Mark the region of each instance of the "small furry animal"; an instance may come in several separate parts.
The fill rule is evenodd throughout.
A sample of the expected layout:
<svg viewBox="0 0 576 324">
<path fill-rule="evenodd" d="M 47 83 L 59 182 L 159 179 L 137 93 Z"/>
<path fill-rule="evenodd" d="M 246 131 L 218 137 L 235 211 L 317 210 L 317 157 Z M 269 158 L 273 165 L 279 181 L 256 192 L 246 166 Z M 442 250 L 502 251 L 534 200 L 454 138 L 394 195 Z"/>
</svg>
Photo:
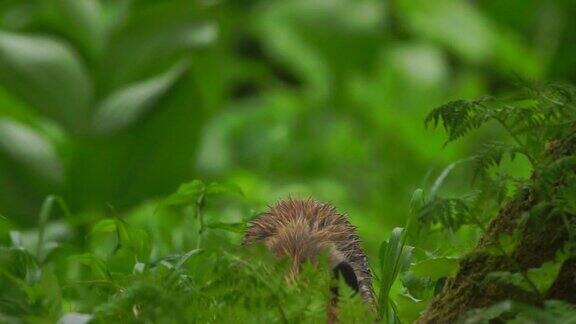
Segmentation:
<svg viewBox="0 0 576 324">
<path fill-rule="evenodd" d="M 289 257 L 291 261 L 289 275 L 293 277 L 299 273 L 301 265 L 307 261 L 314 261 L 322 250 L 328 251 L 329 263 L 335 277 L 342 276 L 345 282 L 353 289 L 360 294 L 363 299 L 371 308 L 375 308 L 375 299 L 372 284 L 372 275 L 368 264 L 366 255 L 361 247 L 355 226 L 351 225 L 346 216 L 339 213 L 333 206 L 310 199 L 305 200 L 288 198 L 277 203 L 248 225 L 242 244 L 247 245 L 259 242 L 263 243 L 273 254 L 279 257 Z M 333 299 L 328 310 L 328 322 L 334 322 L 336 315 L 337 291 L 333 288 Z"/>
</svg>

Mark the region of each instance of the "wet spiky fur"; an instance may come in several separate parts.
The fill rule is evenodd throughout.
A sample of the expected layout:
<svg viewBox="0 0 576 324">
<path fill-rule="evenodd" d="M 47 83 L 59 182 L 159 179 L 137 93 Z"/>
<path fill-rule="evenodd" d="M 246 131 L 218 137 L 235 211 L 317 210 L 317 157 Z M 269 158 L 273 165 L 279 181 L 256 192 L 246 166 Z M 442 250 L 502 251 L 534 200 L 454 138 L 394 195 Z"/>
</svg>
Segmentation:
<svg viewBox="0 0 576 324">
<path fill-rule="evenodd" d="M 362 297 L 369 305 L 374 306 L 374 293 L 372 287 L 372 277 L 365 253 L 361 247 L 355 227 L 349 223 L 347 217 L 339 213 L 333 206 L 310 199 L 305 200 L 289 198 L 278 202 L 259 217 L 249 224 L 243 241 L 245 245 L 258 242 L 262 242 L 276 255 L 280 257 L 290 257 L 292 261 L 291 273 L 298 273 L 300 265 L 306 261 L 314 261 L 321 250 L 328 250 L 330 261 L 332 268 L 341 262 L 346 262 L 351 266 L 358 281 L 358 289 Z"/>
</svg>

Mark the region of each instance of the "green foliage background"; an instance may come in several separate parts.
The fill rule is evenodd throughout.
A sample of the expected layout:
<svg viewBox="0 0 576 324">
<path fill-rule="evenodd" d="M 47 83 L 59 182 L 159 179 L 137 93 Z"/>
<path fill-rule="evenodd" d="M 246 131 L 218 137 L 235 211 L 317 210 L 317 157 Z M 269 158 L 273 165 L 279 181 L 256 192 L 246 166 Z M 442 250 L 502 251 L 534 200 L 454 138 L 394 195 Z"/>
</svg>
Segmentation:
<svg viewBox="0 0 576 324">
<path fill-rule="evenodd" d="M 373 0 L 267 1 L 245 0 L 168 1 L 124 0 L 1 0 L 0 5 L 0 214 L 0 277 L 0 317 L 54 321 L 70 311 L 97 315 L 100 320 L 157 320 L 174 306 L 174 320 L 219 321 L 237 316 L 245 320 L 299 322 L 301 316 L 310 321 L 323 316 L 321 297 L 298 301 L 291 290 L 306 289 L 322 295 L 323 280 L 312 280 L 288 288 L 264 266 L 241 267 L 245 259 L 237 247 L 244 222 L 282 196 L 309 196 L 335 204 L 357 227 L 374 267 L 378 264 L 380 244 L 396 226 L 404 226 L 412 213 L 410 199 L 417 188 L 431 188 L 448 198 L 469 188 L 475 169 L 457 166 L 445 180 L 442 175 L 446 167 L 478 153 L 486 142 L 502 139 L 505 131 L 493 123 L 474 134 L 444 148 L 445 135 L 423 127 L 424 118 L 431 109 L 453 99 L 508 94 L 516 78 L 576 82 L 576 7 L 572 0 L 545 1 Z M 475 242 L 480 232 L 476 227 L 453 223 L 445 228 L 434 227 L 409 243 L 422 264 L 415 269 L 453 268 L 454 260 Z M 397 284 L 390 288 L 400 316 L 409 321 L 423 308 L 410 302 Z M 527 177 L 531 163 L 521 156 L 501 166 L 513 176 Z M 458 208 L 458 201 L 446 200 L 429 213 Z M 436 274 L 424 271 L 435 282 L 450 270 Z M 278 299 L 292 308 L 276 312 Z M 405 286 L 420 280 L 405 278 Z"/>
</svg>

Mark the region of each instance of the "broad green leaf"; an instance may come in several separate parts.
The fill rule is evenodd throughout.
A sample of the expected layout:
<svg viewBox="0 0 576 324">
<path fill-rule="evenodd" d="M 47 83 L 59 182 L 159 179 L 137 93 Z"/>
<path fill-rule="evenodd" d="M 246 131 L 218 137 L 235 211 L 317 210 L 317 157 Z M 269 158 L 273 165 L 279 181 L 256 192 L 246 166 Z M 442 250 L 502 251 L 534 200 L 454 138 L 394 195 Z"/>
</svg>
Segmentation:
<svg viewBox="0 0 576 324">
<path fill-rule="evenodd" d="M 506 284 L 515 286 L 529 292 L 535 292 L 533 287 L 526 280 L 521 273 L 513 273 L 505 271 L 497 271 L 489 273 L 486 277 L 486 280 L 491 281 L 497 282 L 501 284 Z"/>
<path fill-rule="evenodd" d="M 8 236 L 8 234 L 10 231 L 12 227 L 11 223 L 7 218 L 0 214 L 0 240 Z"/>
<path fill-rule="evenodd" d="M 62 123 L 72 130 L 80 131 L 84 129 L 93 97 L 92 83 L 80 59 L 74 51 L 62 42 L 53 38 L 34 36 L 12 33 L 0 32 L 0 83 L 25 100 L 36 109 L 46 115 Z"/>
<path fill-rule="evenodd" d="M 517 73 L 522 73 L 523 76 L 536 79 L 541 78 L 543 73 L 547 68 L 547 64 L 546 59 L 542 57 L 540 52 L 533 50 L 532 44 L 523 40 L 523 37 L 509 30 L 500 31 L 494 50 L 495 55 L 498 59 L 494 61 L 498 68 L 504 72 L 508 73 L 512 72 Z"/>
<path fill-rule="evenodd" d="M 332 76 L 328 63 L 324 60 L 319 50 L 307 43 L 304 38 L 290 21 L 290 17 L 286 16 L 285 8 L 280 7 L 271 11 L 265 16 L 263 16 L 260 22 L 260 27 L 264 34 L 264 39 L 268 44 L 271 51 L 276 56 L 281 57 L 288 67 L 306 80 L 309 85 L 309 91 L 310 95 L 319 100 L 325 99 L 329 93 L 330 83 Z"/>
<path fill-rule="evenodd" d="M 455 167 L 467 162 L 473 161 L 473 158 L 466 158 L 454 162 L 445 167 L 440 174 L 435 180 L 430 190 L 430 194 L 429 197 L 430 199 L 435 198 L 439 190 L 443 185 L 447 178 L 451 173 L 454 169 Z"/>
<path fill-rule="evenodd" d="M 388 253 L 389 241 L 383 241 L 380 246 L 379 251 L 379 269 L 381 269 L 383 268 L 386 257 L 387 251 Z"/>
<path fill-rule="evenodd" d="M 420 313 L 424 311 L 428 303 L 424 300 L 419 300 L 407 294 L 399 294 L 395 300 L 398 305 L 398 316 L 402 323 L 413 323 L 420 315 Z"/>
<path fill-rule="evenodd" d="M 397 316 L 393 302 L 390 298 L 390 290 L 399 273 L 408 269 L 410 263 L 412 248 L 405 246 L 405 236 L 403 228 L 394 228 L 388 241 L 381 244 L 379 254 L 380 258 L 380 290 L 379 294 L 380 314 L 387 322 L 392 323 L 398 322 Z"/>
<path fill-rule="evenodd" d="M 137 80 L 150 71 L 150 66 L 169 66 L 174 60 L 174 56 L 183 52 L 187 54 L 195 49 L 208 47 L 218 39 L 220 29 L 217 23 L 211 20 L 200 22 L 193 18 L 178 19 L 167 23 L 160 17 L 150 16 L 142 17 L 128 26 L 123 26 L 122 23 L 126 18 L 130 19 L 130 1 L 124 1 L 124 6 L 118 1 L 114 3 L 116 7 L 107 19 L 109 24 L 127 28 L 120 28 L 114 36 L 110 38 L 110 42 L 104 56 L 104 69 L 108 86 L 115 88 L 123 84 Z"/>
<path fill-rule="evenodd" d="M 410 213 L 406 222 L 407 223 L 406 228 L 409 229 L 411 228 L 413 222 L 417 220 L 419 213 L 426 204 L 426 196 L 424 192 L 421 188 L 417 188 L 413 193 L 411 197 L 409 207 Z"/>
<path fill-rule="evenodd" d="M 177 192 L 164 199 L 161 204 L 165 206 L 171 206 L 191 204 L 203 203 L 203 199 L 208 196 L 212 197 L 225 194 L 235 194 L 243 196 L 241 189 L 237 185 L 231 184 L 224 184 L 213 182 L 206 186 L 201 180 L 193 180 L 192 182 L 181 184 L 177 191 Z"/>
<path fill-rule="evenodd" d="M 395 275 L 395 272 L 389 272 L 383 269 L 393 269 L 398 267 L 403 247 L 403 243 L 402 239 L 404 231 L 404 228 L 394 228 L 388 241 L 381 244 L 380 249 L 379 256 L 381 269 L 391 276 Z"/>
<path fill-rule="evenodd" d="M 50 142 L 45 139 L 42 135 L 33 129 L 25 125 L 10 119 L 2 118 L 0 121 L 0 152 L 3 152 L 22 165 L 34 174 L 52 183 L 61 183 L 64 179 L 64 172 L 62 163 L 54 148 Z"/>
<path fill-rule="evenodd" d="M 96 223 L 92 228 L 91 233 L 108 233 L 116 231 L 116 223 L 114 219 L 104 219 Z"/>
<path fill-rule="evenodd" d="M 509 235 L 505 234 L 498 237 L 498 238 L 500 245 L 506 254 L 506 255 L 510 255 L 515 249 L 518 243 L 520 242 L 521 238 L 519 234 L 518 235 L 519 231 L 515 231 L 513 235 Z"/>
<path fill-rule="evenodd" d="M 433 280 L 437 280 L 441 278 L 450 276 L 454 273 L 458 266 L 459 258 L 441 257 L 421 261 L 416 263 L 411 266 L 411 271 L 416 275 L 422 277 L 424 276 L 429 277 Z"/>
<path fill-rule="evenodd" d="M 175 193 L 169 196 L 162 201 L 161 205 L 166 206 L 174 206 L 190 204 L 196 204 L 200 196 L 204 194 L 205 190 L 205 185 L 202 181 L 198 180 L 194 180 L 191 182 L 182 184 Z"/>
<path fill-rule="evenodd" d="M 468 312 L 467 317 L 464 323 L 474 324 L 477 323 L 484 323 L 499 317 L 504 313 L 509 312 L 513 310 L 513 301 L 506 300 L 486 308 L 482 308 L 473 310 Z"/>
<path fill-rule="evenodd" d="M 528 269 L 525 277 L 521 273 L 499 272 L 493 272 L 488 274 L 486 278 L 488 280 L 493 280 L 501 283 L 510 284 L 531 292 L 537 289 L 536 293 L 541 294 L 545 294 L 557 278 L 561 268 L 568 255 L 568 254 L 563 251 L 559 251 L 554 261 L 544 262 L 541 267 Z"/>
<path fill-rule="evenodd" d="M 72 261 L 78 262 L 89 267 L 94 275 L 99 279 L 111 280 L 112 278 L 109 272 L 105 261 L 98 257 L 97 255 L 89 253 L 83 253 L 85 254 L 73 255 L 68 258 Z"/>
<path fill-rule="evenodd" d="M 561 262 L 545 262 L 541 267 L 529 269 L 527 272 L 527 275 L 534 284 L 539 292 L 543 293 L 547 292 L 558 276 L 563 263 Z"/>
<path fill-rule="evenodd" d="M 205 228 L 218 229 L 224 230 L 226 231 L 240 234 L 244 233 L 245 229 L 245 224 L 243 223 L 230 223 L 218 222 L 214 222 L 212 223 L 204 224 Z"/>
<path fill-rule="evenodd" d="M 439 0 L 434 2 L 407 0 L 403 0 L 398 3 L 399 13 L 403 16 L 408 28 L 419 35 L 440 43 L 453 50 L 466 60 L 477 62 L 487 58 L 490 54 L 490 50 L 495 44 L 497 37 L 494 27 L 481 13 L 478 8 L 467 2 L 455 0 Z"/>
<path fill-rule="evenodd" d="M 425 193 L 424 192 L 420 187 L 413 192 L 410 202 L 410 211 L 414 214 L 415 214 L 425 205 L 426 197 Z"/>
<path fill-rule="evenodd" d="M 71 221 L 72 217 L 69 211 L 67 206 L 62 198 L 54 195 L 50 195 L 45 199 L 43 203 L 39 214 L 38 229 L 38 237 L 37 241 L 36 254 L 39 262 L 42 262 L 49 253 L 51 251 L 59 246 L 58 242 L 44 242 L 44 236 L 46 229 L 47 224 L 55 204 L 57 204 L 62 210 L 67 220 Z"/>
<path fill-rule="evenodd" d="M 37 285 L 34 285 L 33 290 L 31 289 L 28 291 L 34 291 L 33 293 L 37 299 L 41 300 L 48 314 L 59 314 L 61 310 L 62 304 L 62 296 L 61 287 L 58 281 L 58 279 L 54 272 L 55 270 L 48 268 L 43 268 L 41 273 L 41 277 Z"/>
<path fill-rule="evenodd" d="M 563 265 L 565 260 L 571 255 L 564 250 L 557 251 L 557 253 L 553 261 L 546 262 L 541 266 L 537 268 L 532 268 L 527 271 L 527 276 L 535 285 L 539 292 L 545 294 L 551 286 L 556 280 Z"/>
<path fill-rule="evenodd" d="M 345 69 L 349 65 L 353 65 L 355 61 L 364 51 L 357 48 L 365 46 L 370 51 L 368 39 L 374 37 L 384 19 L 385 5 L 378 1 L 361 1 L 331 0 L 329 1 L 283 1 L 272 4 L 263 11 L 257 25 L 268 50 L 301 79 L 305 81 L 308 96 L 317 100 L 326 100 L 329 96 L 340 69 Z"/>
<path fill-rule="evenodd" d="M 89 56 L 93 58 L 97 57 L 103 49 L 105 38 L 106 27 L 102 5 L 99 0 L 49 0 L 43 2 L 49 15 L 47 18 L 58 30 L 68 36 L 78 45 L 84 48 Z"/>
<path fill-rule="evenodd" d="M 40 278 L 40 270 L 33 255 L 24 249 L 20 247 L 9 248 L 5 247 L 0 247 L 0 274 L 4 273 L 19 279 L 26 283 L 30 283 L 37 282 Z"/>
<path fill-rule="evenodd" d="M 399 265 L 400 265 L 399 272 L 399 273 L 403 273 L 409 270 L 411 266 L 412 256 L 414 250 L 414 246 L 410 246 L 404 245 Z"/>
<path fill-rule="evenodd" d="M 527 317 L 525 321 L 521 321 L 518 323 L 528 323 L 532 324 L 543 323 L 567 323 L 564 321 L 558 321 L 558 318 L 553 314 L 531 305 L 528 305 L 514 301 L 506 300 L 486 308 L 476 309 L 468 312 L 467 316 L 463 322 L 467 324 L 486 323 L 498 318 L 504 314 L 516 314 L 520 313 Z"/>
<path fill-rule="evenodd" d="M 151 249 L 151 242 L 150 238 L 148 234 L 145 230 L 133 228 L 129 224 L 122 220 L 117 217 L 115 221 L 119 240 L 119 248 L 126 248 L 132 252 L 136 257 L 138 262 L 139 261 L 147 262 L 150 255 Z"/>
<path fill-rule="evenodd" d="M 134 124 L 153 108 L 158 102 L 174 85 L 183 75 L 186 71 L 189 64 L 183 61 L 177 64 L 164 74 L 133 84 L 124 87 L 113 93 L 101 102 L 96 109 L 92 122 L 92 130 L 97 134 L 104 135 L 111 134 L 124 129 Z"/>
<path fill-rule="evenodd" d="M 179 258 L 177 263 L 175 265 L 175 269 L 180 269 L 186 262 L 189 258 L 195 255 L 202 253 L 204 251 L 201 249 L 193 249 L 184 254 Z"/>
<path fill-rule="evenodd" d="M 240 196 L 243 196 L 242 189 L 241 191 L 240 187 L 234 184 L 226 183 L 218 183 L 214 182 L 209 184 L 206 188 L 206 195 L 211 196 L 225 194 L 236 194 Z"/>
</svg>

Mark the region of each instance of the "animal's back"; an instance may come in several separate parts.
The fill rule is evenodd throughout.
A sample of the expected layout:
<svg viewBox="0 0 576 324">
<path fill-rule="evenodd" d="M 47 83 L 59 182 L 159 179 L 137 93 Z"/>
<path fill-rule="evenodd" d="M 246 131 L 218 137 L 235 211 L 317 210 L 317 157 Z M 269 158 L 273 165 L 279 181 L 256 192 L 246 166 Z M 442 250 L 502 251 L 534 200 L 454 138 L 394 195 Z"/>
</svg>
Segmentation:
<svg viewBox="0 0 576 324">
<path fill-rule="evenodd" d="M 315 260 L 322 250 L 328 250 L 330 259 L 331 267 L 335 270 L 345 265 L 353 270 L 358 290 L 365 301 L 374 307 L 374 295 L 372 287 L 372 277 L 366 256 L 361 246 L 355 227 L 350 223 L 345 215 L 339 213 L 333 206 L 310 199 L 303 200 L 290 198 L 278 202 L 259 217 L 250 223 L 244 237 L 243 244 L 262 242 L 276 255 L 280 257 L 286 256 L 292 258 L 292 271 L 297 273 L 302 262 Z"/>
</svg>

